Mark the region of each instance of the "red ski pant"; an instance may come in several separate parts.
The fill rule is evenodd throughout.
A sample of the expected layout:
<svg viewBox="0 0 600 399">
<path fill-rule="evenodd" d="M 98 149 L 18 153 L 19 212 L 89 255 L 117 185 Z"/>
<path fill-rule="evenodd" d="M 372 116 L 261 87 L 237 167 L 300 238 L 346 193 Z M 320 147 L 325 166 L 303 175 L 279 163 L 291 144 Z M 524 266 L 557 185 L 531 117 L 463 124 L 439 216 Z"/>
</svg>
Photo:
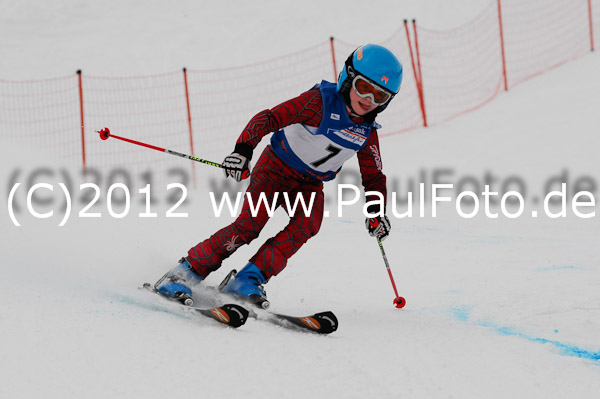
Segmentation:
<svg viewBox="0 0 600 399">
<path fill-rule="evenodd" d="M 302 196 L 306 205 L 311 204 L 311 195 L 315 195 L 311 212 L 306 216 L 304 210 L 299 202 L 286 227 L 273 237 L 267 240 L 250 260 L 269 278 L 279 273 L 286 267 L 288 259 L 298 251 L 307 240 L 318 233 L 322 221 L 324 204 L 323 183 L 300 173 L 281 161 L 268 146 L 261 155 L 251 174 L 251 178 L 241 213 L 235 222 L 221 229 L 189 250 L 187 260 L 198 274 L 203 278 L 220 267 L 223 260 L 231 256 L 240 245 L 248 244 L 256 238 L 269 219 L 268 213 L 263 201 L 253 217 L 247 195 L 251 196 L 255 209 L 259 201 L 259 197 L 262 192 L 271 207 L 276 192 L 278 194 L 276 207 L 282 206 L 287 211 L 284 193 L 288 196 L 292 208 L 298 194 Z"/>
</svg>

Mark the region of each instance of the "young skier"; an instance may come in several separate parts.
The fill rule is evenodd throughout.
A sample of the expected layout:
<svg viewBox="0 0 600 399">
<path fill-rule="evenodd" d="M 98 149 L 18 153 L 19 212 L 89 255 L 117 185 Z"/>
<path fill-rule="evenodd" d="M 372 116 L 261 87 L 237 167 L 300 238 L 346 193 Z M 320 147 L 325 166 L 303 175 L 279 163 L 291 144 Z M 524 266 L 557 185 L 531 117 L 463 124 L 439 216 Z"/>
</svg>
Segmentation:
<svg viewBox="0 0 600 399">
<path fill-rule="evenodd" d="M 289 224 L 275 236 L 268 239 L 238 273 L 232 272 L 221 285 L 222 291 L 266 308 L 269 304 L 263 286 L 270 278 L 277 275 L 286 267 L 288 259 L 310 238 L 317 234 L 321 226 L 324 205 L 323 182 L 334 179 L 345 161 L 357 153 L 364 190 L 380 192 L 386 198 L 386 178 L 383 173 L 377 131 L 380 126 L 375 121 L 376 116 L 386 108 L 399 90 L 402 78 L 402 65 L 392 52 L 380 45 L 368 44 L 355 50 L 347 59 L 336 84 L 324 81 L 298 96 L 268 110 L 261 111 L 251 119 L 236 142 L 234 152 L 225 158 L 223 164 L 226 177 L 231 177 L 239 182 L 249 171 L 254 148 L 265 135 L 275 132 L 251 173 L 247 191 L 256 205 L 262 192 L 271 200 L 277 192 L 277 207 L 284 204 L 284 193 L 288 193 L 290 203 L 300 194 L 308 205 L 313 194 L 314 198 L 312 213 L 307 217 L 299 206 L 291 216 Z M 222 261 L 230 256 L 241 245 L 248 244 L 257 237 L 269 218 L 264 204 L 253 217 L 246 198 L 240 216 L 231 224 L 221 229 L 188 251 L 187 257 L 181 259 L 180 264 L 163 276 L 154 286 L 161 293 L 170 297 L 191 299 L 192 288 L 221 266 Z M 392 229 L 384 207 L 370 205 L 368 212 L 378 215 L 365 221 L 369 234 L 384 240 Z"/>
</svg>

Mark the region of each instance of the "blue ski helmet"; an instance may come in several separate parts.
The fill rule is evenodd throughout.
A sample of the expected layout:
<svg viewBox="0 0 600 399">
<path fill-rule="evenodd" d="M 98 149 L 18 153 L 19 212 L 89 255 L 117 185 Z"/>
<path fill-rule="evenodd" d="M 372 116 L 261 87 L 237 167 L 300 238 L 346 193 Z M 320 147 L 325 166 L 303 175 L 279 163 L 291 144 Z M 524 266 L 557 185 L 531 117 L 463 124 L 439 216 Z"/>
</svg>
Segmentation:
<svg viewBox="0 0 600 399">
<path fill-rule="evenodd" d="M 339 75 L 337 85 L 337 90 L 345 99 L 349 105 L 349 92 L 352 86 L 352 81 L 356 75 L 361 75 L 380 87 L 392 93 L 392 97 L 399 92 L 401 84 L 403 72 L 403 68 L 401 63 L 397 57 L 389 50 L 382 46 L 374 44 L 367 44 L 358 48 L 348 57 L 342 70 Z M 373 112 L 376 114 L 385 109 L 391 100 L 386 103 L 376 108 Z"/>
</svg>

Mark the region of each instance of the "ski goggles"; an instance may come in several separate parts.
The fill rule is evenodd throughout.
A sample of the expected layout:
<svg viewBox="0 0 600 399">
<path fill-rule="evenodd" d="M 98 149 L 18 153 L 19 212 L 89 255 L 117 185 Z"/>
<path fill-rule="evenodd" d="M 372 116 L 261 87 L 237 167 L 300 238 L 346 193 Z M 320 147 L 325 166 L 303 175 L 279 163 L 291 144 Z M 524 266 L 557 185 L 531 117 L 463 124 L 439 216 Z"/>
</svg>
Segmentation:
<svg viewBox="0 0 600 399">
<path fill-rule="evenodd" d="M 370 98 L 373 104 L 379 106 L 383 105 L 389 101 L 393 97 L 392 93 L 380 87 L 373 83 L 369 80 L 361 75 L 356 75 L 352 81 L 352 87 L 358 96 L 362 98 Z"/>
</svg>

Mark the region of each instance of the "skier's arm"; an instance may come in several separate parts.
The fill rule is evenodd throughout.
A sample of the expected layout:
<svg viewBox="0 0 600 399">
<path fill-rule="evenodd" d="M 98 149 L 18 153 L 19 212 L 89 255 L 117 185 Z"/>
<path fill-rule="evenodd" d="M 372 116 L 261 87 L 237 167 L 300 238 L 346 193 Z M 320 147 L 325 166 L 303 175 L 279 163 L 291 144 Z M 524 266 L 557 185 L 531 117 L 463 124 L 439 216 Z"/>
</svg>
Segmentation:
<svg viewBox="0 0 600 399">
<path fill-rule="evenodd" d="M 286 126 L 297 123 L 303 123 L 310 126 L 319 126 L 322 116 L 322 97 L 319 89 L 312 89 L 303 93 L 297 97 L 284 102 L 271 109 L 264 110 L 255 115 L 249 122 L 239 137 L 236 143 L 235 151 L 249 159 L 252 157 L 253 150 L 264 136 L 271 133 L 279 130 Z"/>
<path fill-rule="evenodd" d="M 383 197 L 383 204 L 379 201 L 369 205 L 367 210 L 369 214 L 378 214 L 374 217 L 367 217 L 365 221 L 365 225 L 370 235 L 378 238 L 383 241 L 390 234 L 391 226 L 389 218 L 385 215 L 387 194 L 386 185 L 386 177 L 382 171 L 382 164 L 377 133 L 375 129 L 369 137 L 368 141 L 365 146 L 358 153 L 359 165 L 363 184 L 365 192 L 372 191 L 381 193 Z M 368 202 L 380 199 L 375 195 L 369 195 L 365 198 Z"/>
<path fill-rule="evenodd" d="M 373 130 L 369 136 L 367 143 L 357 154 L 362 181 L 365 192 L 374 191 L 381 193 L 384 199 L 384 209 L 380 210 L 385 213 L 385 206 L 387 198 L 386 177 L 382 170 L 382 163 L 377 131 Z M 369 213 L 376 213 L 380 211 L 379 207 L 369 206 Z M 365 198 L 368 202 L 378 199 L 376 195 L 370 195 Z"/>
<path fill-rule="evenodd" d="M 231 176 L 238 182 L 245 176 L 249 175 L 250 165 L 254 149 L 265 135 L 277 131 L 286 126 L 297 123 L 318 127 L 322 117 L 322 97 L 319 89 L 312 89 L 269 110 L 269 109 L 260 112 L 251 119 L 237 140 L 233 153 L 226 157 L 223 163 L 225 176 Z"/>
</svg>

